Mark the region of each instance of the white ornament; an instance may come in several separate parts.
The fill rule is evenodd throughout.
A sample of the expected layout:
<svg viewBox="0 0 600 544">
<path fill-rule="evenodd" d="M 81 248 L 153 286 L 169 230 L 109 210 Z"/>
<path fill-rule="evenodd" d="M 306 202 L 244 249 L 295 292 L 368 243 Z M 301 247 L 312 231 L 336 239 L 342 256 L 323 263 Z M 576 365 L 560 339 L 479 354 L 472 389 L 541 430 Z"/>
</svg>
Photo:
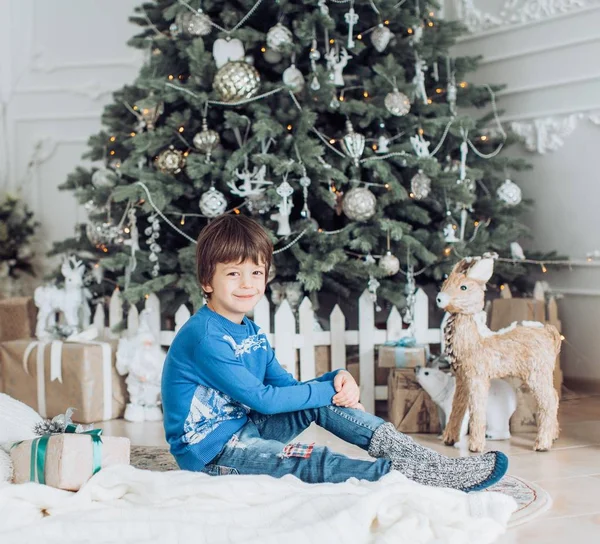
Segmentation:
<svg viewBox="0 0 600 544">
<path fill-rule="evenodd" d="M 245 170 L 241 172 L 237 168 L 235 173 L 238 178 L 244 182 L 239 187 L 232 181 L 228 182 L 227 184 L 231 191 L 231 193 L 242 198 L 246 198 L 250 196 L 255 196 L 263 193 L 266 185 L 270 185 L 274 182 L 265 179 L 266 173 L 266 165 L 264 165 L 259 168 L 254 167 L 252 173 L 245 169 Z"/>
<path fill-rule="evenodd" d="M 386 25 L 379 24 L 371 34 L 371 40 L 374 47 L 380 53 L 384 51 L 389 43 L 392 37 L 392 33 Z"/>
<path fill-rule="evenodd" d="M 202 195 L 199 204 L 202 214 L 209 218 L 213 218 L 222 214 L 225 210 L 227 206 L 227 201 L 224 194 L 212 187 Z"/>
<path fill-rule="evenodd" d="M 376 153 L 380 154 L 384 154 L 389 152 L 389 148 L 390 140 L 387 136 L 382 135 L 378 137 L 377 144 L 377 148 Z"/>
<path fill-rule="evenodd" d="M 412 29 L 413 31 L 409 41 L 413 46 L 421 42 L 423 34 L 423 26 L 419 24 L 420 25 L 413 26 Z"/>
<path fill-rule="evenodd" d="M 396 274 L 400 268 L 400 263 L 398 259 L 388 250 L 385 256 L 381 257 L 379 263 L 379 267 L 385 272 L 387 276 L 391 276 Z"/>
<path fill-rule="evenodd" d="M 298 93 L 302 91 L 305 85 L 304 77 L 301 71 L 293 64 L 283 72 L 282 79 L 284 84 L 291 89 L 293 93 Z"/>
<path fill-rule="evenodd" d="M 355 132 L 351 123 L 348 119 L 346 122 L 346 127 L 347 133 L 342 139 L 342 145 L 343 149 L 348 156 L 353 159 L 355 166 L 359 166 L 359 160 L 364 151 L 366 140 L 364 135 Z"/>
<path fill-rule="evenodd" d="M 348 32 L 347 45 L 348 49 L 351 49 L 355 46 L 355 42 L 353 36 L 353 28 L 359 20 L 359 16 L 355 11 L 351 2 L 350 10 L 344 15 L 344 19 L 348 25 Z"/>
<path fill-rule="evenodd" d="M 512 242 L 510 245 L 511 258 L 515 260 L 525 260 L 525 255 L 523 249 L 518 242 Z"/>
<path fill-rule="evenodd" d="M 140 316 L 140 322 L 138 330 L 132 338 L 120 338 L 116 356 L 116 370 L 121 375 L 127 375 L 126 382 L 129 395 L 129 402 L 126 407 L 124 418 L 130 421 L 159 421 L 163 419 L 160 407 L 161 402 L 160 397 L 162 371 L 166 355 L 160 344 L 151 332 L 148 322 L 148 310 L 144 310 Z"/>
<path fill-rule="evenodd" d="M 506 179 L 504 183 L 500 187 L 497 192 L 498 198 L 504 201 L 507 205 L 512 206 L 518 205 L 522 199 L 522 194 L 521 190 L 518 185 L 517 185 L 509 179 Z"/>
<path fill-rule="evenodd" d="M 419 134 L 409 138 L 414 151 L 418 158 L 426 158 L 430 156 L 429 148 L 430 142 L 424 139 L 423 134 Z"/>
<path fill-rule="evenodd" d="M 516 393 L 512 386 L 502 379 L 491 379 L 485 415 L 486 427 L 486 438 L 490 440 L 505 440 L 510 438 L 509 421 L 517 406 Z M 416 378 L 419 383 L 441 409 L 443 416 L 442 427 L 443 429 L 449 420 L 456 388 L 455 377 L 436 368 L 426 367 L 416 367 Z M 467 434 L 469 418 L 468 409 L 463 419 L 459 437 L 463 438 Z M 460 447 L 460 443 L 456 443 L 455 447 Z"/>
<path fill-rule="evenodd" d="M 93 185 L 98 188 L 105 187 L 113 187 L 116 185 L 118 178 L 117 174 L 113 171 L 105 168 L 101 168 L 94 172 L 91 179 Z"/>
<path fill-rule="evenodd" d="M 454 223 L 450 222 L 446 224 L 443 230 L 444 236 L 444 241 L 450 243 L 458 242 L 460 239 L 456 237 L 456 233 L 457 227 Z"/>
<path fill-rule="evenodd" d="M 293 37 L 292 32 L 281 23 L 278 22 L 275 26 L 271 27 L 267 33 L 266 40 L 267 47 L 274 52 L 281 53 L 290 47 L 293 43 Z"/>
<path fill-rule="evenodd" d="M 220 68 L 229 62 L 236 61 L 243 61 L 245 56 L 244 47 L 240 39 L 227 39 L 219 38 L 214 42 L 213 49 L 213 55 L 217 68 Z"/>
<path fill-rule="evenodd" d="M 318 5 L 320 9 L 321 14 L 325 15 L 329 15 L 329 9 L 327 5 L 326 4 L 326 0 L 318 0 Z"/>
<path fill-rule="evenodd" d="M 34 301 L 38 309 L 36 335 L 40 340 L 52 337 L 52 329 L 56 324 L 56 312 L 62 312 L 65 318 L 67 333 L 73 334 L 81 331 L 81 314 L 83 314 L 83 307 L 87 304 L 85 299 L 83 278 L 85 270 L 85 265 L 74 257 L 72 257 L 62 263 L 61 272 L 65 279 L 65 288 L 59 288 L 53 285 L 40 286 L 35 289 L 34 296 Z"/>
<path fill-rule="evenodd" d="M 460 152 L 459 175 L 459 179 L 461 182 L 465 180 L 466 176 L 466 162 L 468 151 L 468 144 L 465 138 L 460 145 Z"/>
<path fill-rule="evenodd" d="M 387 94 L 384 100 L 384 104 L 386 108 L 392 115 L 399 116 L 403 116 L 409 113 L 411 106 L 410 99 L 404 94 L 397 90 L 399 89 L 394 89 L 394 91 Z"/>
<path fill-rule="evenodd" d="M 415 75 L 413 78 L 412 82 L 415 88 L 414 92 L 416 97 L 421 99 L 424 104 L 428 104 L 428 98 L 425 85 L 425 75 L 424 73 L 427 68 L 425 61 L 420 59 L 417 55 L 415 63 Z"/>
<path fill-rule="evenodd" d="M 330 78 L 335 86 L 344 86 L 343 73 L 343 69 L 347 66 L 348 60 L 353 57 L 343 47 L 340 54 L 338 50 L 338 52 L 332 47 L 325 56 L 327 60 L 327 68 L 330 72 Z"/>
<path fill-rule="evenodd" d="M 366 188 L 362 187 L 356 187 L 347 192 L 343 199 L 342 208 L 345 215 L 352 220 L 361 222 L 366 221 L 372 217 L 376 211 L 377 200 L 374 194 Z"/>
<path fill-rule="evenodd" d="M 425 198 L 429 195 L 431 187 L 431 180 L 422 170 L 418 170 L 420 171 L 411 179 L 411 190 L 413 198 L 417 200 L 421 200 Z"/>
<path fill-rule="evenodd" d="M 278 223 L 277 235 L 282 236 L 286 236 L 291 234 L 291 228 L 289 222 L 289 218 L 293 204 L 289 199 L 294 190 L 287 181 L 283 181 L 276 190 L 277 193 L 282 199 L 278 206 L 279 212 L 270 216 L 270 218 Z"/>
</svg>

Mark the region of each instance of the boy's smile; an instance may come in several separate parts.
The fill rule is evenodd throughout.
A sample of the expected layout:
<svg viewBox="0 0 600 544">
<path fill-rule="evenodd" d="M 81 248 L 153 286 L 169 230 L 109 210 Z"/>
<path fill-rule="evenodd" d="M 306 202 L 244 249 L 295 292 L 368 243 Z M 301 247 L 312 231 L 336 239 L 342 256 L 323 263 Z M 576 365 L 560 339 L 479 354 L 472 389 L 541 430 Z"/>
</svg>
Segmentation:
<svg viewBox="0 0 600 544">
<path fill-rule="evenodd" d="M 255 264 L 251 259 L 240 263 L 216 263 L 215 272 L 210 284 L 202 287 L 211 296 L 207 304 L 209 308 L 235 323 L 241 323 L 245 314 L 252 310 L 264 293 L 266 286 L 266 272 L 264 263 Z"/>
</svg>

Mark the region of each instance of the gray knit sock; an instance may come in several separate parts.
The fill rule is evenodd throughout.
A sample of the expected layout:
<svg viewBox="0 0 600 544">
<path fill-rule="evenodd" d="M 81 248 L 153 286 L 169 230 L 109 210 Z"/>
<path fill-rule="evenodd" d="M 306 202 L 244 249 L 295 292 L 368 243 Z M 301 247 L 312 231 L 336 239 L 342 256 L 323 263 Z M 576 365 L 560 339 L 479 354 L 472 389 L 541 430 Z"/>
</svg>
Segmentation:
<svg viewBox="0 0 600 544">
<path fill-rule="evenodd" d="M 480 490 L 490 486 L 498 481 L 506 473 L 508 461 L 505 455 L 500 452 L 491 452 L 477 456 L 457 458 L 450 458 L 418 444 L 411 438 L 397 431 L 391 423 L 385 423 L 376 429 L 370 442 L 368 453 L 374 457 L 384 457 L 392 460 L 392 468 L 399 471 L 410 479 L 422 484 L 439 487 L 445 487 L 468 491 Z"/>
</svg>

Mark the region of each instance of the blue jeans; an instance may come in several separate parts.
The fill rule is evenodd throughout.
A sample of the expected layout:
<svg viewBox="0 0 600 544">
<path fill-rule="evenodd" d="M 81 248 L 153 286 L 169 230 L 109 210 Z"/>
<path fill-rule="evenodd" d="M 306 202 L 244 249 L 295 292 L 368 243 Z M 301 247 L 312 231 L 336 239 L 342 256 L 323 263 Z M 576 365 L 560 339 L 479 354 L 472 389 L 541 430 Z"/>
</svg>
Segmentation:
<svg viewBox="0 0 600 544">
<path fill-rule="evenodd" d="M 205 468 L 203 472 L 213 475 L 232 474 L 263 474 L 278 477 L 291 474 L 308 483 L 343 482 L 352 477 L 372 481 L 376 481 L 391 470 L 391 461 L 381 458 L 374 461 L 352 459 L 344 455 L 332 452 L 329 448 L 307 444 L 291 444 L 289 443 L 313 422 L 346 441 L 367 450 L 373 433 L 384 421 L 374 415 L 358 410 L 330 405 L 325 407 L 272 415 L 266 415 L 255 412 L 250 412 L 248 422 L 232 437 L 219 454 Z"/>
</svg>

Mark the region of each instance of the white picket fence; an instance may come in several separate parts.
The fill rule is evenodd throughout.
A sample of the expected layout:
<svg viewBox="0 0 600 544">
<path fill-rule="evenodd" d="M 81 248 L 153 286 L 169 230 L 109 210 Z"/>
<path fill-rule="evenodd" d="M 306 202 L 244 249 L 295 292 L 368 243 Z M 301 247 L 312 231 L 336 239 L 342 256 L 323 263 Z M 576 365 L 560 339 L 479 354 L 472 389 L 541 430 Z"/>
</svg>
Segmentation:
<svg viewBox="0 0 600 544">
<path fill-rule="evenodd" d="M 375 328 L 375 307 L 369 292 L 365 291 L 358 300 L 358 330 L 346 330 L 346 318 L 337 304 L 329 316 L 330 331 L 314 331 L 315 316 L 310 300 L 304 297 L 296 316 L 286 299 L 275 312 L 273 332 L 271 328 L 270 303 L 264 296 L 255 308 L 253 318 L 267 335 L 281 365 L 298 379 L 305 381 L 316 377 L 315 346 L 331 346 L 331 370 L 346 368 L 346 346 L 358 346 L 361 400 L 367 411 L 374 412 L 376 400 L 387 400 L 387 386 L 375 386 L 375 347 L 389 341 L 395 341 L 409 334 L 408 329 L 404 328 L 399 311 L 394 307 L 390 313 L 384 330 Z M 429 300 L 423 289 L 418 289 L 416 296 L 413 331 L 418 344 L 441 344 L 441 329 L 429 327 Z M 163 346 L 170 346 L 177 331 L 191 316 L 189 309 L 183 304 L 176 313 L 174 330 L 161 330 L 160 315 L 160 302 L 156 295 L 152 294 L 146 297 L 145 308 L 150 310 L 150 327 Z M 115 289 L 109 304 L 109 329 L 120 323 L 124 317 L 121 293 Z M 134 334 L 138 329 L 139 317 L 136 307 L 132 307 L 127 314 L 127 335 Z M 92 324 L 100 330 L 104 330 L 105 314 L 103 306 L 98 304 Z M 296 370 L 296 360 L 299 360 L 299 376 Z"/>
</svg>

